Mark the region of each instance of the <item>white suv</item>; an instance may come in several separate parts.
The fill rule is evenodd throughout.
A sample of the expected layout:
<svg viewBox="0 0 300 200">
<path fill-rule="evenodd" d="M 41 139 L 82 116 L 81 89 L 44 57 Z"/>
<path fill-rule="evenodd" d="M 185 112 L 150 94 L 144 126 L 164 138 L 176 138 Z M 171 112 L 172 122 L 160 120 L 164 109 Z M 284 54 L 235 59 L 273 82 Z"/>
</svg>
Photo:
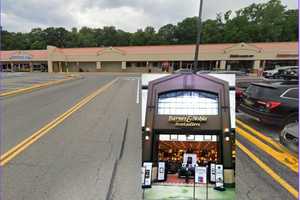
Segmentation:
<svg viewBox="0 0 300 200">
<path fill-rule="evenodd" d="M 271 70 L 267 70 L 263 72 L 263 76 L 266 78 L 280 78 L 280 76 L 282 73 L 283 72 L 289 70 L 298 70 L 298 66 L 286 66 L 282 67 L 278 66 L 276 67 L 274 68 L 276 69 Z"/>
</svg>

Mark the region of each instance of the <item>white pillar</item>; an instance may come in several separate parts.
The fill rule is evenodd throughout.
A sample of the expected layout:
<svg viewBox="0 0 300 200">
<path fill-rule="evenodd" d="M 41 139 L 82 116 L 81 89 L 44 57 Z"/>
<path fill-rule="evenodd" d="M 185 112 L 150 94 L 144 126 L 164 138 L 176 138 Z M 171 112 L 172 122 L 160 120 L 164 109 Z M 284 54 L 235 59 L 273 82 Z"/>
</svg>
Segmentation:
<svg viewBox="0 0 300 200">
<path fill-rule="evenodd" d="M 257 70 L 258 69 L 260 68 L 260 60 L 255 60 L 254 63 L 253 69 Z"/>
<path fill-rule="evenodd" d="M 63 63 L 59 62 L 59 72 L 62 72 L 62 64 Z"/>
<path fill-rule="evenodd" d="M 221 60 L 220 64 L 220 68 L 221 70 L 225 70 L 226 64 L 226 60 Z"/>
<path fill-rule="evenodd" d="M 96 63 L 96 69 L 101 69 L 102 65 L 101 67 L 101 62 L 99 61 L 97 62 Z"/>
<path fill-rule="evenodd" d="M 14 72 L 14 65 L 12 61 L 10 64 L 11 68 L 11 72 Z"/>
<path fill-rule="evenodd" d="M 121 69 L 126 69 L 126 61 L 122 61 L 122 64 Z"/>
<path fill-rule="evenodd" d="M 179 66 L 179 68 L 182 68 L 182 61 L 180 61 Z"/>
<path fill-rule="evenodd" d="M 30 62 L 29 63 L 30 72 L 33 72 L 33 64 L 34 63 Z"/>
</svg>

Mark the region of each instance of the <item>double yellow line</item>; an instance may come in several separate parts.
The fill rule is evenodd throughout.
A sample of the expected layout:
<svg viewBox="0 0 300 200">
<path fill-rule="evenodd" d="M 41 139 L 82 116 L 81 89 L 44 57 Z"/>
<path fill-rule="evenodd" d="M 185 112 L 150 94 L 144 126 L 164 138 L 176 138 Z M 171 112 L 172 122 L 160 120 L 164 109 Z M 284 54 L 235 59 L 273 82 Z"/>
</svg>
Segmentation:
<svg viewBox="0 0 300 200">
<path fill-rule="evenodd" d="M 89 102 L 93 99 L 98 95 L 109 88 L 111 86 L 119 79 L 117 78 L 110 82 L 100 88 L 83 99 L 76 104 L 65 112 L 50 122 L 34 133 L 29 137 L 24 140 L 9 150 L 0 157 L 0 166 L 4 166 L 6 164 L 15 157 L 22 152 L 32 144 L 42 137 L 55 127 L 61 123 L 67 118 L 71 115 Z"/>
<path fill-rule="evenodd" d="M 70 76 L 70 77 L 64 79 L 51 81 L 44 83 L 36 84 L 29 87 L 23 88 L 18 89 L 11 91 L 0 93 L 0 97 L 3 97 L 16 95 L 22 93 L 29 92 L 33 90 L 42 88 L 57 84 L 63 83 L 63 82 L 74 79 L 74 76 Z"/>
<path fill-rule="evenodd" d="M 298 158 L 290 153 L 285 147 L 251 127 L 241 121 L 237 119 L 236 121 L 237 125 L 236 132 L 245 138 L 260 149 L 262 150 L 275 159 L 295 172 L 298 173 Z M 294 196 L 296 198 L 298 198 L 298 191 L 292 186 L 288 183 L 266 164 L 256 156 L 248 149 L 238 141 L 236 139 L 236 145 L 254 161 L 260 167 L 268 174 L 278 183 Z M 247 130 L 253 134 L 251 134 L 244 130 L 239 127 L 242 127 Z M 275 149 L 266 144 L 267 143 L 276 148 Z M 264 142 L 263 142 L 256 138 L 261 138 Z M 255 136 L 251 135 L 254 134 Z"/>
</svg>

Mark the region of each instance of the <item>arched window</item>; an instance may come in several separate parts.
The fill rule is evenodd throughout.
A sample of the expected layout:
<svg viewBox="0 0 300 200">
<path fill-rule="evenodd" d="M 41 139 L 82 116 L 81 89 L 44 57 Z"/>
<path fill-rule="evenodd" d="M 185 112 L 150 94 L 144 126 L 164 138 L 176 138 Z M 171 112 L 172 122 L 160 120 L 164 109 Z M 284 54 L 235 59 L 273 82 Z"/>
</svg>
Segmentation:
<svg viewBox="0 0 300 200">
<path fill-rule="evenodd" d="M 159 95 L 158 100 L 158 114 L 163 115 L 218 115 L 219 100 L 217 94 L 202 91 L 192 90 L 185 90 L 181 91 L 175 91 L 164 93 Z"/>
</svg>

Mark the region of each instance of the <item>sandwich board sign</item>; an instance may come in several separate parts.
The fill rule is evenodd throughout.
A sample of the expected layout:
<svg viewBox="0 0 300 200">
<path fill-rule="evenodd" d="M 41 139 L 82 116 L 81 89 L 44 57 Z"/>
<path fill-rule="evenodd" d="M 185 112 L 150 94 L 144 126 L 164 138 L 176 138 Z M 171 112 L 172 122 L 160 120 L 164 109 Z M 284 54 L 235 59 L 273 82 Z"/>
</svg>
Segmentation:
<svg viewBox="0 0 300 200">
<path fill-rule="evenodd" d="M 210 181 L 211 183 L 215 183 L 216 181 L 216 164 L 214 163 L 210 163 Z"/>
<path fill-rule="evenodd" d="M 195 169 L 195 183 L 203 184 L 207 183 L 207 168 L 202 166 L 196 166 Z"/>
<path fill-rule="evenodd" d="M 142 186 L 144 188 L 149 188 L 151 187 L 152 177 L 152 162 L 144 162 L 143 165 L 144 168 L 145 166 L 145 171 L 144 182 Z"/>
<path fill-rule="evenodd" d="M 158 162 L 158 166 L 157 170 L 158 170 L 157 176 L 157 180 L 160 181 L 165 181 L 165 167 L 166 165 L 165 164 L 167 163 L 163 162 Z"/>
<path fill-rule="evenodd" d="M 144 184 L 145 180 L 145 167 L 141 167 L 141 174 L 142 186 Z"/>
<path fill-rule="evenodd" d="M 216 164 L 216 187 L 221 188 L 225 187 L 224 186 L 224 180 L 223 169 L 223 165 L 221 164 Z"/>
</svg>

